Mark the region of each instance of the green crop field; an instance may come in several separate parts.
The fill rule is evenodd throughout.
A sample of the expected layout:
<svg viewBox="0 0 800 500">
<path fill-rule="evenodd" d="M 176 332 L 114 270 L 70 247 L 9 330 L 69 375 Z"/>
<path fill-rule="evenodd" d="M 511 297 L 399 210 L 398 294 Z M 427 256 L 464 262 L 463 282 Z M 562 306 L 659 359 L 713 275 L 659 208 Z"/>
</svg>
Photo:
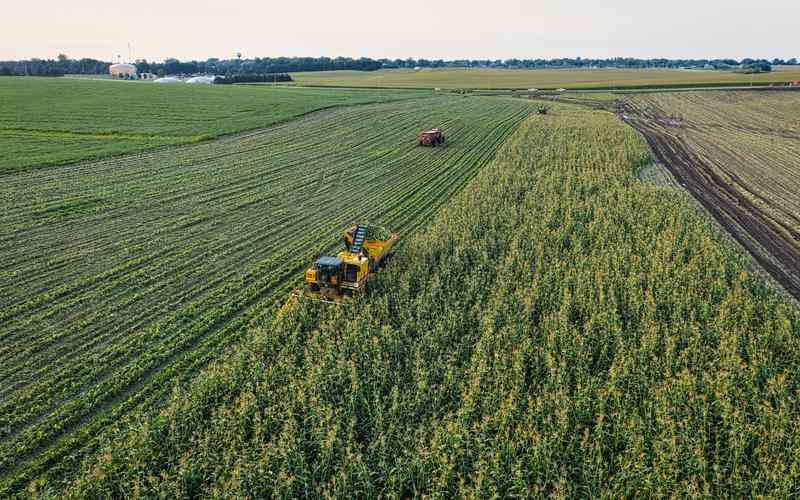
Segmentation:
<svg viewBox="0 0 800 500">
<path fill-rule="evenodd" d="M 140 153 L 101 161 L 8 173 L 0 186 L 0 497 L 22 490 L 31 479 L 67 475 L 78 458 L 92 450 L 102 435 L 115 433 L 114 425 L 133 409 L 156 407 L 172 390 L 173 382 L 190 380 L 194 373 L 248 333 L 247 326 L 299 284 L 303 270 L 317 254 L 339 244 L 342 229 L 352 222 L 376 222 L 407 236 L 491 161 L 497 149 L 534 108 L 526 101 L 488 98 L 435 97 L 399 102 L 347 107 L 316 113 L 283 125 L 203 143 Z M 417 147 L 416 132 L 434 125 L 447 129 L 448 146 L 439 148 Z M 243 90 L 259 96 L 268 89 Z"/>
<path fill-rule="evenodd" d="M 303 300 L 285 305 L 274 318 L 265 314 L 237 350 L 174 393 L 165 408 L 118 424 L 97 454 L 88 458 L 67 491 L 76 498 L 136 496 L 155 498 L 219 496 L 244 498 L 297 497 L 555 497 L 560 498 L 791 497 L 800 483 L 796 457 L 800 454 L 800 314 L 744 268 L 743 261 L 684 198 L 639 181 L 640 170 L 651 162 L 643 139 L 609 113 L 556 104 L 548 116 L 532 115 L 464 191 L 448 203 L 425 231 L 407 237 L 395 260 L 355 309 L 330 308 Z M 469 110 L 511 106 L 464 101 Z M 38 483 L 41 492 L 60 484 Z M 444 106 L 457 116 L 467 110 Z"/>
<path fill-rule="evenodd" d="M 781 70 L 770 73 L 750 75 L 719 71 L 654 69 L 632 70 L 604 69 L 515 70 L 503 69 L 423 69 L 418 71 L 399 69 L 369 72 L 351 71 L 307 72 L 291 74 L 299 85 L 346 87 L 398 88 L 487 89 L 555 89 L 559 88 L 574 89 L 652 87 L 723 85 L 743 85 L 793 81 L 800 80 L 800 69 Z"/>
<path fill-rule="evenodd" d="M 76 161 L 144 150 L 161 146 L 196 142 L 215 137 L 283 122 L 311 111 L 335 106 L 410 98 L 420 94 L 404 92 L 305 89 L 281 87 L 175 85 L 160 85 L 149 82 L 128 82 L 93 80 L 88 79 L 0 77 L 0 175 L 33 167 L 67 163 Z"/>
<path fill-rule="evenodd" d="M 800 311 L 765 282 L 704 213 L 676 190 L 688 189 L 727 231 L 746 233 L 780 269 L 797 272 L 798 94 L 787 92 L 692 92 L 628 96 L 575 94 L 537 115 L 539 101 L 410 91 L 256 86 L 197 87 L 70 79 L 0 78 L 0 393 L 0 497 L 144 498 L 401 497 L 791 497 L 800 485 Z M 352 306 L 342 309 L 288 296 L 314 257 L 340 247 L 342 229 L 355 221 L 384 225 L 400 234 L 396 256 Z M 447 131 L 447 147 L 418 148 L 415 134 L 436 125 Z M 401 71 L 364 74 L 327 73 L 336 86 L 366 76 L 406 78 Z M 445 78 L 455 87 L 470 87 L 449 72 L 420 71 L 408 78 Z M 527 73 L 549 76 L 555 87 L 565 73 L 501 71 L 493 81 Z M 712 72 L 640 72 L 661 79 Z"/>
</svg>

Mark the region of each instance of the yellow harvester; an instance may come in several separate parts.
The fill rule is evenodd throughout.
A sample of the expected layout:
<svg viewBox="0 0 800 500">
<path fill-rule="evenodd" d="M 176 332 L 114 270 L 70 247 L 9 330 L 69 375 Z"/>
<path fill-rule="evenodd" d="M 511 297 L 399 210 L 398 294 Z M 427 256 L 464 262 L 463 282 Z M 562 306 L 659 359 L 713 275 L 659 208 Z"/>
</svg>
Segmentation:
<svg viewBox="0 0 800 500">
<path fill-rule="evenodd" d="M 340 304 L 364 290 L 368 281 L 391 254 L 392 249 L 398 236 L 378 226 L 355 225 L 346 229 L 344 233 L 345 250 L 338 253 L 336 257 L 328 256 L 319 257 L 305 273 L 306 295 L 318 300 Z"/>
</svg>

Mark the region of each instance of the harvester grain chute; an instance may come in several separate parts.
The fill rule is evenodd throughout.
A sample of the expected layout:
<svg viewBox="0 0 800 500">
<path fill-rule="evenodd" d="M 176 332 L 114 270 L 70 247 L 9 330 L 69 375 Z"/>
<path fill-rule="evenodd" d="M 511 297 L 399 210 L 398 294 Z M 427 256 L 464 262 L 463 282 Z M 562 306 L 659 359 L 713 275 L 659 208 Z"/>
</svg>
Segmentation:
<svg viewBox="0 0 800 500">
<path fill-rule="evenodd" d="M 320 256 L 305 273 L 306 290 L 302 293 L 311 299 L 329 303 L 344 304 L 364 290 L 368 282 L 382 266 L 391 255 L 391 251 L 397 239 L 397 235 L 380 226 L 362 225 L 355 225 L 346 229 L 344 233 L 345 249 L 335 256 Z"/>
<path fill-rule="evenodd" d="M 442 130 L 438 128 L 433 129 L 424 131 L 419 134 L 418 139 L 418 145 L 423 146 L 435 147 L 439 145 L 443 145 L 446 139 Z"/>
</svg>

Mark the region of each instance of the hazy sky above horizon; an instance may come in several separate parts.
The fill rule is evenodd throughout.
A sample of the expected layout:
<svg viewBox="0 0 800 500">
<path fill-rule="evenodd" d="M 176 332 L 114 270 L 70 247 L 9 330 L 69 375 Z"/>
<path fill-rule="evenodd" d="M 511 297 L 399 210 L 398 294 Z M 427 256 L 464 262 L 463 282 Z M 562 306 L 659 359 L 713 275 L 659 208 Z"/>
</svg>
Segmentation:
<svg viewBox="0 0 800 500">
<path fill-rule="evenodd" d="M 481 0 L 473 6 L 462 0 L 418 0 L 359 2 L 339 0 L 209 2 L 201 0 L 139 0 L 123 2 L 114 0 L 31 0 L 3 6 L 4 22 L 0 37 L 0 59 L 55 58 L 61 51 L 74 58 L 89 57 L 105 60 L 128 59 L 128 43 L 132 44 L 132 59 L 162 60 L 171 56 L 181 59 L 232 58 L 238 50 L 244 57 L 309 56 L 342 56 L 379 58 L 482 59 L 577 57 L 756 58 L 800 58 L 800 0 L 771 0 L 762 2 L 738 0 L 674 0 L 667 2 L 620 0 L 609 2 L 538 0 Z"/>
</svg>

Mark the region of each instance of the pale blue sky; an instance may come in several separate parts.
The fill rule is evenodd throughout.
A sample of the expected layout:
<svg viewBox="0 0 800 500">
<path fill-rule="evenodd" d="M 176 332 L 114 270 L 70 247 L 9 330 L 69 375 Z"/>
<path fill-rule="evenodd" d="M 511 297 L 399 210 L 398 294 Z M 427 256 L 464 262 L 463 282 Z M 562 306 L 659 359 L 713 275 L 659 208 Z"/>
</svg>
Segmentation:
<svg viewBox="0 0 800 500">
<path fill-rule="evenodd" d="M 61 51 L 72 57 L 92 57 L 111 61 L 118 54 L 128 60 L 128 42 L 133 46 L 133 57 L 159 61 L 169 56 L 181 59 L 230 58 L 239 50 L 244 57 L 269 56 L 342 56 L 440 58 L 498 58 L 609 57 L 616 56 L 686 58 L 800 57 L 800 0 L 673 0 L 669 1 L 619 0 L 614 2 L 535 0 L 480 0 L 474 3 L 461 0 L 350 1 L 300 0 L 265 1 L 141 0 L 79 0 L 73 1 L 31 0 L 5 2 L 0 37 L 0 59 L 53 58 Z"/>
</svg>

